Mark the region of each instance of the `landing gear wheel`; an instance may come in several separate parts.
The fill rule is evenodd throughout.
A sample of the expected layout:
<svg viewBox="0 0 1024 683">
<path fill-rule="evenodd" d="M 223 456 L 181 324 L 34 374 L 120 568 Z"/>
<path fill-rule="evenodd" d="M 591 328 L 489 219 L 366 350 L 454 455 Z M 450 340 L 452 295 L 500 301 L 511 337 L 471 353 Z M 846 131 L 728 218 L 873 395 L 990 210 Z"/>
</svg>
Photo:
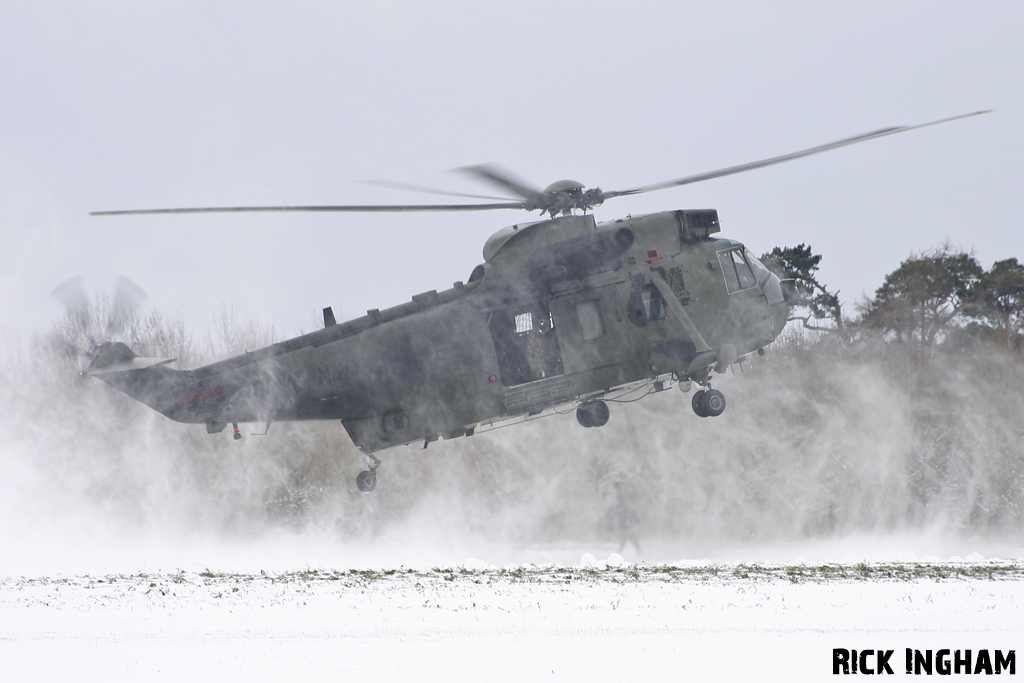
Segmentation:
<svg viewBox="0 0 1024 683">
<path fill-rule="evenodd" d="M 609 421 L 610 415 L 610 411 L 607 405 L 604 401 L 597 401 L 588 408 L 591 415 L 593 426 L 598 427 L 604 426 Z"/>
<path fill-rule="evenodd" d="M 608 422 L 610 415 L 610 411 L 607 405 L 604 401 L 597 401 L 591 404 L 579 407 L 576 412 L 577 421 L 583 426 L 587 428 L 604 426 Z"/>
<path fill-rule="evenodd" d="M 590 412 L 587 408 L 582 406 L 577 408 L 576 415 L 577 420 L 580 425 L 586 428 L 589 428 L 594 426 Z"/>
<path fill-rule="evenodd" d="M 376 483 L 376 476 L 373 470 L 360 472 L 356 479 L 357 488 L 364 493 L 368 493 L 374 490 Z"/>
<path fill-rule="evenodd" d="M 708 417 L 709 415 L 704 402 L 705 396 L 708 392 L 705 390 L 700 390 L 693 395 L 691 403 L 694 413 L 700 417 Z"/>
<path fill-rule="evenodd" d="M 706 411 L 709 417 L 716 417 L 722 414 L 726 407 L 726 400 L 724 394 L 717 390 L 712 389 L 707 391 L 704 397 L 703 402 Z"/>
</svg>

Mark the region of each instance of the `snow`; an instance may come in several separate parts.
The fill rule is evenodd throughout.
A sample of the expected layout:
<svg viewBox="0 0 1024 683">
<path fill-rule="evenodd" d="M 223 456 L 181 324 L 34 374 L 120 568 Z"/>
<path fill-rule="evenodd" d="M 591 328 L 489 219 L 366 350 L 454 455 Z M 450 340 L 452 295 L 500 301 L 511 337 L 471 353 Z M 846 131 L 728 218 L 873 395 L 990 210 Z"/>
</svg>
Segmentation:
<svg viewBox="0 0 1024 683">
<path fill-rule="evenodd" d="M 300 680 L 308 676 L 366 680 L 623 680 L 699 678 L 722 680 L 820 680 L 831 675 L 832 647 L 894 649 L 893 668 L 902 673 L 904 648 L 1020 649 L 1024 626 L 1024 563 L 968 558 L 938 563 L 907 562 L 840 564 L 750 564 L 683 562 L 659 565 L 633 565 L 614 554 L 601 561 L 588 554 L 579 565 L 490 565 L 479 559 L 443 568 L 314 569 L 273 573 L 203 571 L 9 578 L 0 580 L 0 670 L 5 680 Z"/>
</svg>

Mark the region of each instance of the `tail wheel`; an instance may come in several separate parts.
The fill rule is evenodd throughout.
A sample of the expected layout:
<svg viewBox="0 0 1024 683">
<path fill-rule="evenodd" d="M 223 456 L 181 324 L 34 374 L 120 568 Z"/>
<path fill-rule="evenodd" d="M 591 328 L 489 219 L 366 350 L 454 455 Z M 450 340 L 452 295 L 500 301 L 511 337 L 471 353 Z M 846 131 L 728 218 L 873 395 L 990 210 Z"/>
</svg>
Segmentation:
<svg viewBox="0 0 1024 683">
<path fill-rule="evenodd" d="M 360 472 L 356 479 L 356 482 L 358 490 L 364 493 L 368 493 L 374 490 L 376 483 L 376 478 L 375 473 L 371 470 Z"/>
</svg>

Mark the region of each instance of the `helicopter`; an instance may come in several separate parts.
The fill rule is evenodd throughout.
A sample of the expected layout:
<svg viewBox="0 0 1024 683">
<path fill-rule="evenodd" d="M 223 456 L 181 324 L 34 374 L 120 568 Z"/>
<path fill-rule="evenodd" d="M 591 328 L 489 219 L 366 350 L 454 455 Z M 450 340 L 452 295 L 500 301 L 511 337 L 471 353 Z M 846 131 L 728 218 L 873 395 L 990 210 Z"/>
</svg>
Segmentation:
<svg viewBox="0 0 1024 683">
<path fill-rule="evenodd" d="M 765 349 L 781 332 L 799 298 L 794 282 L 771 273 L 743 243 L 722 237 L 716 209 L 675 210 L 598 222 L 590 211 L 610 199 L 676 187 L 761 168 L 853 144 L 984 113 L 976 112 L 924 124 L 887 128 L 788 154 L 626 190 L 606 191 L 566 179 L 539 190 L 493 165 L 472 166 L 461 170 L 519 197 L 498 203 L 185 208 L 100 211 L 93 216 L 270 211 L 364 212 L 525 210 L 540 212 L 541 220 L 515 224 L 495 232 L 483 245 L 483 262 L 450 289 L 415 294 L 409 302 L 339 323 L 330 307 L 323 309 L 323 329 L 190 370 L 169 369 L 172 358 L 142 358 L 120 341 L 100 343 L 82 374 L 97 378 L 173 420 L 206 425 L 207 433 L 220 433 L 231 423 L 234 440 L 242 438 L 238 423 L 266 423 L 264 434 L 277 421 L 339 420 L 368 463 L 355 479 L 358 490 L 369 493 L 376 487 L 379 452 L 394 446 L 471 436 L 521 418 L 570 407 L 583 428 L 599 428 L 610 422 L 609 402 L 624 396 L 698 386 L 690 405 L 701 418 L 719 417 L 726 409 L 726 395 L 712 387 L 713 376 Z"/>
</svg>

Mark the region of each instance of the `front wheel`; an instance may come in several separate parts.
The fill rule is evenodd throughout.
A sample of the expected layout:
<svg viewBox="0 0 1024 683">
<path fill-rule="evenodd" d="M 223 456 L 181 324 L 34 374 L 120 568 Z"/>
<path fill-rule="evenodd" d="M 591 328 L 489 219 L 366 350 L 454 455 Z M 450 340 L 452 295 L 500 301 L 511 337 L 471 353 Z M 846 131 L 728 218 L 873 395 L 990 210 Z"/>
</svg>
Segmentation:
<svg viewBox="0 0 1024 683">
<path fill-rule="evenodd" d="M 610 411 L 607 405 L 604 401 L 597 401 L 589 407 L 589 410 L 593 426 L 598 427 L 604 426 L 609 421 Z"/>
<path fill-rule="evenodd" d="M 700 390 L 693 395 L 691 403 L 694 413 L 700 417 L 709 417 L 704 401 L 705 396 L 708 392 L 705 390 Z"/>
<path fill-rule="evenodd" d="M 716 417 L 722 414 L 726 407 L 726 400 L 724 394 L 717 390 L 712 389 L 707 391 L 703 401 L 705 409 L 709 417 Z"/>
<path fill-rule="evenodd" d="M 590 428 L 594 426 L 592 417 L 589 410 L 585 407 L 580 406 L 576 411 L 576 417 L 579 424 L 585 428 Z"/>
<path fill-rule="evenodd" d="M 610 411 L 607 405 L 604 401 L 597 401 L 588 405 L 581 406 L 577 409 L 576 414 L 577 420 L 581 426 L 587 428 L 604 426 L 608 422 L 610 415 Z"/>
</svg>

